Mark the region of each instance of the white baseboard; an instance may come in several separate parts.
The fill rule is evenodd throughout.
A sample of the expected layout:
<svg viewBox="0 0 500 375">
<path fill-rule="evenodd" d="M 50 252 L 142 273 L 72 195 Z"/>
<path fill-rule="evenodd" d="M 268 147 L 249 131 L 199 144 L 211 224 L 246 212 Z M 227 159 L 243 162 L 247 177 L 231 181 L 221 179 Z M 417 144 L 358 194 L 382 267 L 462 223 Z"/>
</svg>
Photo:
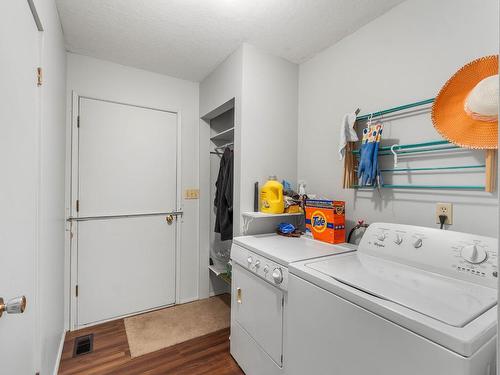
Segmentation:
<svg viewBox="0 0 500 375">
<path fill-rule="evenodd" d="M 57 355 L 55 364 L 54 366 L 53 375 L 58 375 L 58 372 L 62 356 L 62 353 L 64 345 L 66 333 L 66 331 L 63 331 L 62 333 Z"/>
<path fill-rule="evenodd" d="M 209 297 L 212 297 L 218 295 L 230 293 L 230 291 L 229 287 L 225 287 L 220 289 L 210 291 L 209 293 Z"/>
<path fill-rule="evenodd" d="M 198 296 L 192 296 L 194 297 L 189 297 L 178 300 L 180 301 L 176 304 L 183 304 L 191 302 L 196 301 L 199 299 Z"/>
</svg>

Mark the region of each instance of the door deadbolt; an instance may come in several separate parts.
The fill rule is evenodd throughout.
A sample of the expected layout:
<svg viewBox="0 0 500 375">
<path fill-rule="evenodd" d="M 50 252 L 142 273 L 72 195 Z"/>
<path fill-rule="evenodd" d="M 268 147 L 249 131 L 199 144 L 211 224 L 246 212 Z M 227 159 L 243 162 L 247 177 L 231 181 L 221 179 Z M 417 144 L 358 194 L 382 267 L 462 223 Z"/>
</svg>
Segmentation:
<svg viewBox="0 0 500 375">
<path fill-rule="evenodd" d="M 171 215 L 167 215 L 166 218 L 166 220 L 169 225 L 172 224 L 173 220 L 174 220 L 174 216 L 170 214 Z"/>
</svg>

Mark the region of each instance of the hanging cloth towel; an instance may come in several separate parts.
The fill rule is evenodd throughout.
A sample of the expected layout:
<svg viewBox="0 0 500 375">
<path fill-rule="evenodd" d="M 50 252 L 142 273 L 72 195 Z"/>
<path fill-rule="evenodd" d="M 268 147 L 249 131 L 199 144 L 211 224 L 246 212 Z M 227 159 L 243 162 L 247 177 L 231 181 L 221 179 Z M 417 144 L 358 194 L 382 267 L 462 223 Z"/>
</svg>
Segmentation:
<svg viewBox="0 0 500 375">
<path fill-rule="evenodd" d="M 358 141 L 358 137 L 354 128 L 354 125 L 356 121 L 356 113 L 352 112 L 354 113 L 349 113 L 344 115 L 342 122 L 340 126 L 339 147 L 339 160 L 343 160 L 345 153 L 345 148 L 348 142 L 354 142 Z"/>
<path fill-rule="evenodd" d="M 226 148 L 221 158 L 218 176 L 216 183 L 216 192 L 214 201 L 214 205 L 216 209 L 216 218 L 214 231 L 221 234 L 221 241 L 231 240 L 233 237 L 233 157 L 234 153 L 231 149 Z"/>
</svg>

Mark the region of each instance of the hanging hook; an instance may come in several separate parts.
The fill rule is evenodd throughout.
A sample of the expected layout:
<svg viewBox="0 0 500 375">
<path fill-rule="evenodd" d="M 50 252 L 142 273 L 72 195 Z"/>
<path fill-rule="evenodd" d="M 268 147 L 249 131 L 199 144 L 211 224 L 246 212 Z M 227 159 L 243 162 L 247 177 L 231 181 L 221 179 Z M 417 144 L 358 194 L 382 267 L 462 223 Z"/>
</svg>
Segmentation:
<svg viewBox="0 0 500 375">
<path fill-rule="evenodd" d="M 390 150 L 394 157 L 394 168 L 397 168 L 398 160 L 398 156 L 395 150 L 394 149 L 395 147 L 399 147 L 399 145 L 397 144 L 395 144 L 391 146 Z"/>
</svg>

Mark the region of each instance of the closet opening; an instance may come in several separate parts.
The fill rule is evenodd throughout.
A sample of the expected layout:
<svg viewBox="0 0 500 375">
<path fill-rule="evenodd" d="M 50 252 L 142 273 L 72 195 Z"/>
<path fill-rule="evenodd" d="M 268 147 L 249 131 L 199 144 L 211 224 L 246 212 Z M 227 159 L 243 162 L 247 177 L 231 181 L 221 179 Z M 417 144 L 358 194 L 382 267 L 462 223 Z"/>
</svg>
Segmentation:
<svg viewBox="0 0 500 375">
<path fill-rule="evenodd" d="M 209 257 L 210 283 L 213 294 L 230 293 L 231 275 L 230 253 L 233 235 L 233 206 L 234 184 L 234 143 L 235 123 L 234 100 L 230 100 L 212 113 L 213 117 L 209 120 L 210 130 L 209 148 L 210 152 L 210 187 L 209 250 Z"/>
</svg>

